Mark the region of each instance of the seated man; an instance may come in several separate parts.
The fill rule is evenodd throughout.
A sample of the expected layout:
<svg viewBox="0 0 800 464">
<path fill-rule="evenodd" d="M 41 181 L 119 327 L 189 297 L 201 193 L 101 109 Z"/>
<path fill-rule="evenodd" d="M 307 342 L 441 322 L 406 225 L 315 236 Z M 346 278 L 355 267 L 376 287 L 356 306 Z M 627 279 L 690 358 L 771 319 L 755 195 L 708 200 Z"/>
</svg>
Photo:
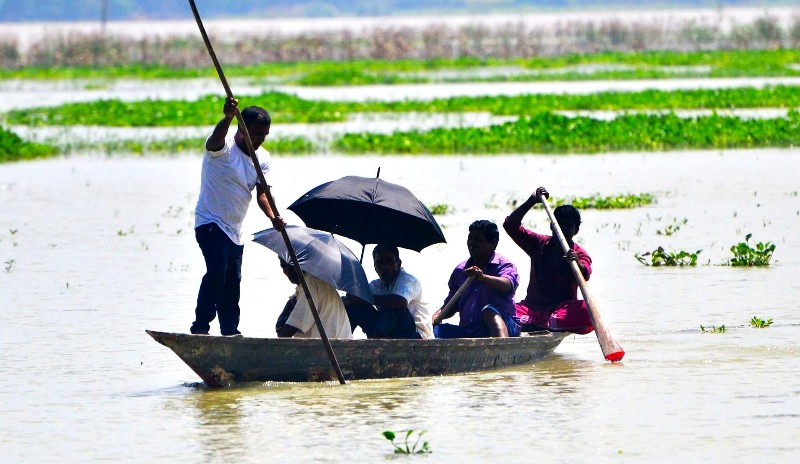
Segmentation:
<svg viewBox="0 0 800 464">
<path fill-rule="evenodd" d="M 308 300 L 298 279 L 293 266 L 280 258 L 280 264 L 284 274 L 296 286 L 295 295 L 291 297 L 278 319 L 276 329 L 278 337 L 311 338 L 320 338 L 321 336 L 315 322 Z M 352 335 L 348 318 L 340 297 L 336 289 L 325 282 L 307 273 L 303 273 L 305 279 L 326 334 L 328 338 L 351 339 Z"/>
<path fill-rule="evenodd" d="M 348 295 L 346 308 L 351 324 L 352 331 L 359 325 L 369 338 L 390 338 L 394 339 L 417 338 L 427 339 L 434 338 L 431 322 L 431 314 L 427 305 L 422 298 L 422 287 L 418 280 L 403 269 L 397 247 L 378 243 L 372 252 L 375 271 L 380 278 L 369 282 L 376 308 L 364 301 Z"/>
<path fill-rule="evenodd" d="M 594 330 L 585 302 L 577 299 L 578 285 L 568 260 L 576 261 L 584 279 L 588 280 L 591 273 L 591 259 L 585 250 L 573 241 L 573 237 L 578 233 L 581 221 L 579 210 L 571 205 L 563 205 L 555 208 L 554 215 L 561 228 L 567 243 L 571 248 L 565 256 L 558 237 L 538 234 L 521 226 L 522 217 L 539 201 L 538 196 L 550 197 L 545 187 L 539 187 L 536 192 L 510 214 L 504 222 L 504 229 L 513 240 L 531 259 L 530 279 L 526 297 L 516 305 L 516 318 L 520 325 L 531 328 L 544 328 L 551 331 L 567 331 L 584 335 Z"/>
<path fill-rule="evenodd" d="M 455 310 L 442 315 L 442 308 L 434 316 L 434 320 L 450 318 L 457 311 L 460 316 L 459 325 L 445 324 L 437 325 L 433 328 L 437 338 L 496 337 L 519 336 L 519 327 L 513 319 L 515 313 L 514 302 L 514 295 L 519 283 L 519 279 L 516 267 L 504 257 L 495 252 L 499 239 L 499 231 L 494 223 L 484 220 L 477 220 L 470 225 L 467 246 L 470 258 L 456 266 L 449 279 L 449 294 L 444 302 L 444 308 L 468 277 L 475 276 L 474 280 L 454 305 Z"/>
</svg>

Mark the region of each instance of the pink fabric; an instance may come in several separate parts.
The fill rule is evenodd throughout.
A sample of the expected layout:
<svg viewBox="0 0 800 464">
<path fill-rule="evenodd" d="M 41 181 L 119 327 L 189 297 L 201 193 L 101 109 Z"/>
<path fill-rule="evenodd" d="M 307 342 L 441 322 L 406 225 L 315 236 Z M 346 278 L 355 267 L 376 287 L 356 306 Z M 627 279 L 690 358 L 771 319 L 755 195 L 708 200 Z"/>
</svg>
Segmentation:
<svg viewBox="0 0 800 464">
<path fill-rule="evenodd" d="M 580 334 L 587 334 L 594 330 L 585 301 L 581 300 L 569 300 L 561 303 L 552 309 L 543 309 L 537 310 L 528 308 L 521 302 L 516 304 L 516 318 L 524 332 L 525 326 L 532 325 L 544 328 L 551 331 L 565 331 Z"/>
<path fill-rule="evenodd" d="M 544 308 L 551 308 L 563 302 L 576 299 L 578 292 L 578 284 L 568 263 L 563 257 L 564 253 L 557 238 L 536 233 L 515 222 L 508 216 L 502 225 L 509 236 L 530 258 L 530 277 L 526 295 L 522 302 L 528 307 L 539 309 Z M 572 247 L 578 256 L 579 263 L 585 268 L 588 275 L 584 278 L 588 281 L 592 271 L 592 260 L 586 251 L 575 242 Z"/>
</svg>

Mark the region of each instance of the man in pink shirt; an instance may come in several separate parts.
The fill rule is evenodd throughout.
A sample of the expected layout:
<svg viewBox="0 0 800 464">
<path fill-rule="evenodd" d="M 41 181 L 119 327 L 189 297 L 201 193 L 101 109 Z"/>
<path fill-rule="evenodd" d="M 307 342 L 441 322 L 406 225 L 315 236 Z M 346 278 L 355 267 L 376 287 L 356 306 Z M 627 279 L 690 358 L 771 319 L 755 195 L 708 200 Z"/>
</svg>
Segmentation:
<svg viewBox="0 0 800 464">
<path fill-rule="evenodd" d="M 526 297 L 516 304 L 516 319 L 524 329 L 542 328 L 552 331 L 566 331 L 581 334 L 585 334 L 594 330 L 585 302 L 577 299 L 578 285 L 572 272 L 569 260 L 576 261 L 584 279 L 588 280 L 591 273 L 591 259 L 586 251 L 572 240 L 579 230 L 581 221 L 579 211 L 573 205 L 563 205 L 556 208 L 554 214 L 571 249 L 565 255 L 557 237 L 539 234 L 528 229 L 521 225 L 523 217 L 538 201 L 539 194 L 549 199 L 549 194 L 544 187 L 538 187 L 536 192 L 512 212 L 505 220 L 503 227 L 512 239 L 531 259 L 530 277 Z"/>
</svg>

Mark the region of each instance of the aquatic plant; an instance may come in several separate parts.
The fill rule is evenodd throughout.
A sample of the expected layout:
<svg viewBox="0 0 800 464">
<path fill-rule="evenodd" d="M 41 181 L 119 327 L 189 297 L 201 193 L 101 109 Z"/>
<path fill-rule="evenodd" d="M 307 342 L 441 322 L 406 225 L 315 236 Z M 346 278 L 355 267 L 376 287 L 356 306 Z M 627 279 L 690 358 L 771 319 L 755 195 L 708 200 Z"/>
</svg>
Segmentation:
<svg viewBox="0 0 800 464">
<path fill-rule="evenodd" d="M 696 266 L 698 256 L 703 250 L 698 250 L 692 253 L 682 250 L 675 252 L 666 251 L 663 247 L 659 246 L 657 249 L 648 252 L 635 254 L 636 259 L 643 264 L 649 266 Z M 650 257 L 648 262 L 647 256 Z"/>
<path fill-rule="evenodd" d="M 5 162 L 23 160 L 52 156 L 58 154 L 57 148 L 49 145 L 36 143 L 24 140 L 15 133 L 0 126 L 0 162 Z"/>
<path fill-rule="evenodd" d="M 221 95 L 208 95 L 195 100 L 157 100 L 151 99 L 133 102 L 114 99 L 69 103 L 54 107 L 40 107 L 14 110 L 7 113 L 8 121 L 13 124 L 32 125 L 92 125 L 125 127 L 182 126 L 204 125 L 221 119 L 224 99 Z M 331 122 L 344 120 L 344 114 L 336 110 L 337 105 L 322 101 L 306 100 L 293 95 L 279 92 L 267 92 L 260 95 L 240 99 L 241 107 L 253 105 L 261 106 L 270 113 L 273 123 L 298 123 Z"/>
<path fill-rule="evenodd" d="M 389 440 L 394 448 L 394 454 L 427 454 L 432 452 L 428 441 L 424 441 L 420 446 L 419 443 L 422 437 L 426 432 L 425 430 L 417 432 L 417 436 L 416 440 L 413 444 L 409 444 L 409 438 L 416 432 L 412 429 L 400 432 L 405 432 L 405 441 L 404 445 L 397 445 L 394 441 L 397 435 L 392 431 L 384 431 L 382 435 L 388 440 Z"/>
<path fill-rule="evenodd" d="M 415 130 L 394 132 L 390 134 L 368 133 L 347 133 L 333 141 L 332 149 L 343 153 L 412 154 L 485 154 L 508 153 L 592 153 L 612 151 L 658 151 L 694 148 L 745 148 L 773 146 L 778 147 L 800 145 L 800 112 L 791 109 L 785 118 L 763 119 L 750 119 L 715 115 L 683 118 L 673 114 L 625 114 L 608 121 L 581 116 L 569 117 L 546 112 L 520 118 L 515 121 L 484 127 L 437 128 L 426 131 Z"/>
<path fill-rule="evenodd" d="M 436 204 L 428 205 L 427 207 L 433 215 L 444 215 L 448 213 L 452 210 L 451 206 L 445 203 L 434 203 Z"/>
<path fill-rule="evenodd" d="M 565 204 L 571 204 L 577 208 L 582 209 L 616 209 L 633 208 L 653 203 L 655 200 L 655 195 L 648 193 L 640 194 L 623 194 L 611 196 L 602 196 L 599 194 L 587 197 L 579 197 L 557 198 L 550 200 L 554 206 L 559 206 Z"/>
<path fill-rule="evenodd" d="M 700 324 L 701 331 L 704 333 L 725 333 L 727 330 L 724 324 L 718 327 L 714 326 L 711 326 L 707 328 L 705 326 L 701 325 Z"/>
<path fill-rule="evenodd" d="M 685 218 L 680 222 L 676 219 L 673 220 L 673 224 L 668 225 L 662 230 L 655 231 L 658 236 L 659 235 L 671 236 L 676 234 L 680 230 L 681 226 L 686 224 L 689 219 Z"/>
<path fill-rule="evenodd" d="M 637 92 L 612 91 L 587 94 L 566 95 L 560 94 L 531 94 L 511 96 L 464 96 L 426 100 L 382 101 L 367 101 L 363 102 L 306 100 L 295 95 L 278 92 L 267 92 L 240 100 L 242 105 L 257 104 L 271 112 L 274 123 L 303 122 L 334 122 L 344 120 L 348 114 L 370 112 L 460 113 L 469 112 L 487 112 L 499 116 L 527 116 L 549 111 L 602 110 L 606 111 L 629 110 L 724 109 L 739 108 L 800 107 L 800 87 L 779 85 L 759 88 L 648 90 Z M 221 96 L 208 96 L 195 100 L 154 100 L 134 101 L 106 100 L 65 104 L 60 106 L 11 110 L 6 117 L 11 124 L 52 125 L 147 126 L 200 126 L 219 119 L 223 101 Z"/>
<path fill-rule="evenodd" d="M 756 243 L 754 247 L 749 245 L 749 240 L 753 234 L 747 234 L 744 242 L 741 242 L 731 247 L 730 250 L 733 256 L 728 263 L 731 266 L 744 267 L 769 266 L 773 254 L 777 246 L 771 242 L 764 243 L 760 242 Z"/>
<path fill-rule="evenodd" d="M 761 319 L 756 316 L 755 316 L 749 321 L 752 328 L 764 328 L 768 327 L 773 324 L 773 320 L 772 318 L 766 319 L 768 320 Z"/>
<path fill-rule="evenodd" d="M 163 154 L 183 152 L 194 152 L 201 155 L 206 137 L 193 138 L 158 140 L 125 139 L 90 142 L 78 141 L 70 141 L 58 147 L 63 153 L 70 153 L 84 151 L 96 151 L 109 154 L 116 153 L 145 154 Z M 262 145 L 273 155 L 299 155 L 319 152 L 321 149 L 304 137 L 270 137 Z"/>
</svg>

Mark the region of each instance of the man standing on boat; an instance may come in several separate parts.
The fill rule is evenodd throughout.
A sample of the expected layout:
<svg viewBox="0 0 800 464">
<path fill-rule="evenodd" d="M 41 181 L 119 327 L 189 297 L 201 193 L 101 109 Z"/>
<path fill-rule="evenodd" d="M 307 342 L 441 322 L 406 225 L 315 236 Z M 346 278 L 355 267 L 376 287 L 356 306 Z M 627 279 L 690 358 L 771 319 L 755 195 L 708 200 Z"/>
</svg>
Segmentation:
<svg viewBox="0 0 800 464">
<path fill-rule="evenodd" d="M 578 209 L 571 205 L 561 205 L 555 209 L 554 215 L 570 248 L 565 257 L 560 243 L 556 237 L 538 234 L 522 226 L 521 222 L 526 213 L 538 202 L 540 195 L 549 198 L 549 194 L 544 187 L 538 187 L 536 192 L 512 212 L 504 221 L 504 229 L 512 239 L 531 259 L 530 279 L 526 297 L 516 305 L 516 319 L 523 328 L 528 327 L 544 328 L 552 331 L 566 331 L 581 334 L 589 333 L 594 330 L 585 301 L 577 299 L 578 284 L 570 267 L 569 260 L 575 261 L 585 280 L 590 278 L 592 260 L 586 251 L 572 239 L 579 231 L 581 219 Z"/>
<path fill-rule="evenodd" d="M 285 223 L 281 217 L 274 214 L 267 199 L 265 188 L 258 183 L 258 175 L 248 152 L 244 132 L 240 127 L 234 135 L 228 135 L 230 125 L 238 110 L 238 100 L 228 97 L 223 108 L 224 118 L 219 121 L 205 143 L 206 150 L 202 164 L 200 192 L 195 212 L 195 236 L 204 257 L 206 268 L 199 290 L 195 312 L 195 320 L 190 330 L 194 334 L 208 334 L 211 322 L 218 315 L 221 334 L 227 336 L 241 335 L 238 329 L 240 313 L 239 301 L 243 247 L 241 239 L 241 227 L 252 197 L 252 190 L 257 187 L 257 203 L 276 229 L 284 227 Z M 270 168 L 269 154 L 261 145 L 269 133 L 271 122 L 270 116 L 263 108 L 252 106 L 242 110 L 241 115 L 260 163 L 260 167 L 266 179 Z"/>
<path fill-rule="evenodd" d="M 359 326 L 369 338 L 412 339 L 430 339 L 434 338 L 430 311 L 422 296 L 422 287 L 419 280 L 402 268 L 398 247 L 390 245 L 379 244 L 374 247 L 372 254 L 375 270 L 379 277 L 369 283 L 377 309 L 368 303 L 348 294 L 346 307 L 352 330 Z"/>
<path fill-rule="evenodd" d="M 459 325 L 441 324 L 433 327 L 437 338 L 507 337 L 519 336 L 519 328 L 513 318 L 515 314 L 514 295 L 519 283 L 518 273 L 515 265 L 495 251 L 499 241 L 499 232 L 496 224 L 485 220 L 477 220 L 470 225 L 467 246 L 471 258 L 457 265 L 449 279 L 449 294 L 444 302 L 443 309 L 470 277 L 475 277 L 453 306 L 460 315 Z M 449 311 L 441 319 L 450 318 L 455 312 Z M 434 316 L 434 321 L 441 316 L 442 308 Z"/>
</svg>

